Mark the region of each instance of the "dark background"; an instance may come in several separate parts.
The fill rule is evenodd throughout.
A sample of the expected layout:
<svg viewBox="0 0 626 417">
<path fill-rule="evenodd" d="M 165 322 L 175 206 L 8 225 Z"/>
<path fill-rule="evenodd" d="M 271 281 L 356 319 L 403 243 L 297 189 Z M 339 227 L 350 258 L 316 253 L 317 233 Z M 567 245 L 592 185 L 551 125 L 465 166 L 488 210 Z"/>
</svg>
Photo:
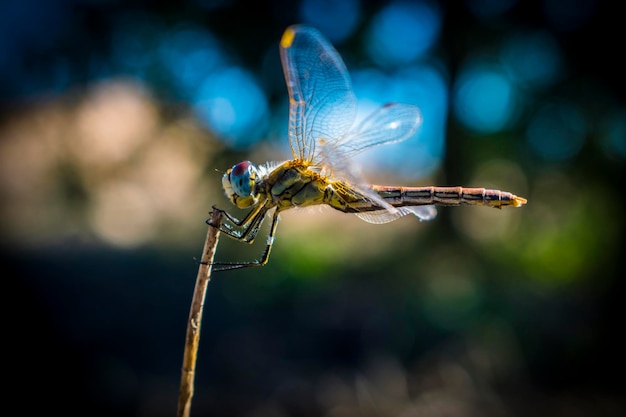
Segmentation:
<svg viewBox="0 0 626 417">
<path fill-rule="evenodd" d="M 263 268 L 216 274 L 210 283 L 205 308 L 192 415 L 257 416 L 317 415 L 482 416 L 624 416 L 623 267 L 625 102 L 622 16 L 616 3 L 589 0 L 578 5 L 564 1 L 514 1 L 500 12 L 478 14 L 474 6 L 491 2 L 433 2 L 440 12 L 442 25 L 433 54 L 445 64 L 449 91 L 470 51 L 490 50 L 509 35 L 533 29 L 546 31 L 557 41 L 563 64 L 559 79 L 534 94 L 516 121 L 495 132 L 476 132 L 450 113 L 446 120 L 446 150 L 439 168 L 422 182 L 498 186 L 529 198 L 526 208 L 500 211 L 472 207 L 440 209 L 438 219 L 423 225 L 409 218 L 384 226 L 368 225 L 325 210 L 284 214 L 270 263 Z M 259 132 L 259 142 L 233 147 L 191 112 L 187 92 L 180 89 L 171 73 L 151 61 L 150 52 L 163 32 L 187 22 L 210 31 L 237 65 L 258 77 L 272 112 L 284 117 L 279 103 L 286 98 L 276 45 L 286 26 L 301 21 L 299 2 L 203 1 L 190 2 L 32 1 L 6 1 L 0 8 L 0 63 L 1 249 L 5 334 L 5 407 L 20 415 L 59 412 L 65 415 L 161 416 L 175 414 L 187 316 L 206 227 L 204 221 L 212 204 L 228 207 L 221 190 L 221 172 L 245 157 L 259 162 L 273 157 L 271 127 Z M 553 100 L 575 104 L 585 124 L 581 147 L 571 154 L 542 154 L 526 140 L 533 113 Z M 362 1 L 359 22 L 338 49 L 345 56 L 362 57 L 368 26 L 387 2 Z M 141 117 L 150 121 L 125 134 L 133 140 L 102 151 L 82 139 L 95 130 L 107 139 Z M 221 259 L 253 258 L 257 254 L 223 238 L 217 253 Z M 467 184 L 487 176 L 491 184 Z M 136 39 L 119 33 L 131 27 Z M 141 50 L 143 62 L 128 58 Z"/>
</svg>

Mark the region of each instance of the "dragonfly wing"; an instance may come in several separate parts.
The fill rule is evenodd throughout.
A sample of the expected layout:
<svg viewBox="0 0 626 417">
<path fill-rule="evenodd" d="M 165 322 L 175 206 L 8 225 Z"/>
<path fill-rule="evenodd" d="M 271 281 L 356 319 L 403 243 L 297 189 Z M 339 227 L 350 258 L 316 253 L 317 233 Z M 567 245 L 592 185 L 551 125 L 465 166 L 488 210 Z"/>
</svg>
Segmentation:
<svg viewBox="0 0 626 417">
<path fill-rule="evenodd" d="M 350 135 L 339 138 L 335 143 L 331 142 L 327 145 L 335 149 L 323 153 L 339 160 L 327 162 L 333 165 L 340 166 L 351 157 L 367 149 L 380 145 L 404 141 L 415 133 L 422 122 L 422 117 L 419 108 L 413 105 L 394 103 L 390 103 L 382 106 L 362 121 Z M 340 162 L 341 158 L 345 161 Z"/>
<path fill-rule="evenodd" d="M 420 125 L 422 120 L 421 113 L 418 107 L 406 104 L 390 103 L 381 107 L 366 118 L 352 131 L 347 135 L 336 140 L 330 140 L 320 145 L 316 155 L 315 163 L 322 167 L 322 173 L 340 179 L 373 203 L 389 211 L 391 217 L 397 214 L 397 209 L 393 207 L 368 186 L 362 177 L 362 173 L 358 166 L 352 163 L 350 158 L 363 151 L 379 145 L 403 141 L 412 136 Z M 422 212 L 418 217 L 422 218 Z"/>
<path fill-rule="evenodd" d="M 328 41 L 315 28 L 299 25 L 288 27 L 280 41 L 280 53 L 290 101 L 289 110 L 289 140 L 294 157 L 313 162 L 318 142 L 322 145 L 327 141 L 345 136 L 352 126 L 356 113 L 356 101 L 347 70 L 340 56 Z"/>
<path fill-rule="evenodd" d="M 422 221 L 428 221 L 433 219 L 437 216 L 437 211 L 434 205 L 429 205 L 425 206 L 413 206 L 399 207 L 392 211 L 388 210 L 379 210 L 359 213 L 355 213 L 356 216 L 369 223 L 380 224 L 387 223 L 395 220 L 408 214 L 412 214 L 418 217 Z"/>
</svg>

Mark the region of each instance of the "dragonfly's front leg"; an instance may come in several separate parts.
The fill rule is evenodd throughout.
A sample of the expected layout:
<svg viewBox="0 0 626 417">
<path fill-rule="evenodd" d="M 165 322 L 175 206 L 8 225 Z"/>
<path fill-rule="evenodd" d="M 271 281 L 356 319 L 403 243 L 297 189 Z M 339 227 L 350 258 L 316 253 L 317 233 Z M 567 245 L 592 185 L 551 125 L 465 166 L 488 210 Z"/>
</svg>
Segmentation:
<svg viewBox="0 0 626 417">
<path fill-rule="evenodd" d="M 239 220 L 225 211 L 214 206 L 213 205 L 213 210 L 221 212 L 226 221 L 221 223 L 220 227 L 220 231 L 232 238 L 247 243 L 252 243 L 257 235 L 268 208 L 265 204 L 260 204 L 249 212 L 243 220 Z M 207 218 L 206 223 L 210 226 L 216 227 Z"/>
<path fill-rule="evenodd" d="M 271 228 L 268 235 L 266 247 L 260 259 L 252 262 L 216 262 L 212 264 L 215 271 L 230 270 L 258 266 L 264 266 L 268 262 L 271 249 L 273 244 L 278 222 L 279 210 L 276 210 L 273 215 Z M 252 234 L 256 235 L 261 226 L 259 222 Z M 264 215 L 265 213 L 267 210 L 264 211 Z"/>
</svg>

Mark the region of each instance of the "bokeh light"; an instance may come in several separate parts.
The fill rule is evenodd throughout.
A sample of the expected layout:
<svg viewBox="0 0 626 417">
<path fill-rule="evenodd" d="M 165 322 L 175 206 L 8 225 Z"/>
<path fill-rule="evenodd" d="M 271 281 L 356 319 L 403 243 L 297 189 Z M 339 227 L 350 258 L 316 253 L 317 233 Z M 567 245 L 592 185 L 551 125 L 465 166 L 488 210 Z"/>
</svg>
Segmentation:
<svg viewBox="0 0 626 417">
<path fill-rule="evenodd" d="M 74 139 L 74 146 L 70 149 L 77 161 L 94 169 L 98 167 L 107 167 L 117 164 L 122 163 L 140 147 L 146 144 L 155 132 L 158 122 L 156 110 L 150 101 L 150 97 L 143 87 L 132 81 L 124 82 L 104 82 L 93 87 L 77 113 L 76 122 L 77 135 Z M 126 123 L 117 123 L 122 119 L 126 119 Z"/>
<path fill-rule="evenodd" d="M 188 224 L 180 219 L 193 218 L 195 212 L 206 212 L 206 198 L 216 199 L 221 190 L 205 186 L 202 177 L 209 153 L 207 147 L 217 148 L 201 138 L 200 129 L 182 120 L 166 129 L 162 124 L 152 97 L 136 80 L 125 79 L 94 84 L 76 103 L 58 102 L 40 106 L 21 116 L 17 115 L 0 130 L 0 191 L 5 199 L 1 208 L 2 236 L 20 247 L 37 247 L 71 239 L 83 242 L 104 242 L 112 247 L 135 248 L 159 242 L 187 242 L 190 234 L 197 229 L 194 221 Z"/>
<path fill-rule="evenodd" d="M 111 60 L 113 67 L 108 70 L 109 74 L 97 74 L 101 76 L 109 76 L 113 73 L 121 74 L 143 80 L 149 79 L 156 68 L 159 35 L 164 31 L 163 25 L 153 16 L 147 13 L 137 12 L 129 13 L 119 15 L 114 23 L 115 29 L 112 33 Z M 99 72 L 105 71 L 103 68 L 99 68 Z"/>
<path fill-rule="evenodd" d="M 227 58 L 221 49 L 221 45 L 205 28 L 194 26 L 187 26 L 176 28 L 165 33 L 161 39 L 158 52 L 163 66 L 172 82 L 174 95 L 186 100 L 190 100 L 207 75 L 226 62 Z"/>
<path fill-rule="evenodd" d="M 127 247 L 135 247 L 145 243 L 153 237 L 157 230 L 157 213 L 150 207 L 154 203 L 145 189 L 138 184 L 126 181 L 111 182 L 95 190 L 92 207 L 90 214 L 90 222 L 93 226 L 95 233 L 104 241 L 114 246 Z"/>
<path fill-rule="evenodd" d="M 436 43 L 441 27 L 441 18 L 439 10 L 435 3 L 423 1 L 417 2 L 395 1 L 388 4 L 374 16 L 368 30 L 367 51 L 372 60 L 383 66 L 397 66 L 406 64 L 415 60 L 429 50 Z"/>
<path fill-rule="evenodd" d="M 365 153 L 357 159 L 362 164 L 368 167 L 367 171 L 380 170 L 407 181 L 421 179 L 432 174 L 440 165 L 445 148 L 445 140 L 447 112 L 447 87 L 442 74 L 434 65 L 421 64 L 403 68 L 402 70 L 387 74 L 374 69 L 361 69 L 353 73 L 353 83 L 355 92 L 359 101 L 359 118 L 364 117 L 374 111 L 380 106 L 389 102 L 398 102 L 416 105 L 422 113 L 422 124 L 414 137 L 403 142 L 379 147 L 374 151 Z"/>
<path fill-rule="evenodd" d="M 303 0 L 300 4 L 300 14 L 302 21 L 311 25 L 317 28 L 333 43 L 339 43 L 352 34 L 359 22 L 360 16 L 360 0 L 344 0 L 340 1 L 328 0 Z"/>
<path fill-rule="evenodd" d="M 584 143 L 587 132 L 587 124 L 581 111 L 573 103 L 562 101 L 544 104 L 532 118 L 527 128 L 526 137 L 532 150 L 542 157 L 548 160 L 559 161 L 574 157 L 579 153 Z"/>
<path fill-rule="evenodd" d="M 517 115 L 520 98 L 515 87 L 511 82 L 501 67 L 485 62 L 467 62 L 460 71 L 454 86 L 453 97 L 453 107 L 456 117 L 465 127 L 478 133 L 487 134 L 498 132 L 511 126 Z"/>
<path fill-rule="evenodd" d="M 208 75 L 200 85 L 193 100 L 195 113 L 208 127 L 231 146 L 236 147 L 248 147 L 263 137 L 267 128 L 269 113 L 268 103 L 264 92 L 256 79 L 247 71 L 241 68 L 233 67 L 219 69 Z"/>
<path fill-rule="evenodd" d="M 554 84 L 563 76 L 563 64 L 560 49 L 554 37 L 545 31 L 536 32 L 518 32 L 505 42 L 502 52 L 502 61 L 508 72 L 519 84 L 532 89 L 544 89 Z"/>
</svg>

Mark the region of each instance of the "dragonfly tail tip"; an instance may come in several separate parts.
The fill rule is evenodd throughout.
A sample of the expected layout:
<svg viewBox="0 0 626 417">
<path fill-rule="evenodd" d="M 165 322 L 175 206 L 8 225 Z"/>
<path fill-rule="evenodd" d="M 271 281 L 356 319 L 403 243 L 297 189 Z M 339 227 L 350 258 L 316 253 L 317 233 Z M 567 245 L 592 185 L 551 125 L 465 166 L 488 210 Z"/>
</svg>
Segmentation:
<svg viewBox="0 0 626 417">
<path fill-rule="evenodd" d="M 517 207 L 521 207 L 521 206 L 526 204 L 528 200 L 522 197 L 515 196 L 514 199 L 514 206 Z"/>
</svg>

